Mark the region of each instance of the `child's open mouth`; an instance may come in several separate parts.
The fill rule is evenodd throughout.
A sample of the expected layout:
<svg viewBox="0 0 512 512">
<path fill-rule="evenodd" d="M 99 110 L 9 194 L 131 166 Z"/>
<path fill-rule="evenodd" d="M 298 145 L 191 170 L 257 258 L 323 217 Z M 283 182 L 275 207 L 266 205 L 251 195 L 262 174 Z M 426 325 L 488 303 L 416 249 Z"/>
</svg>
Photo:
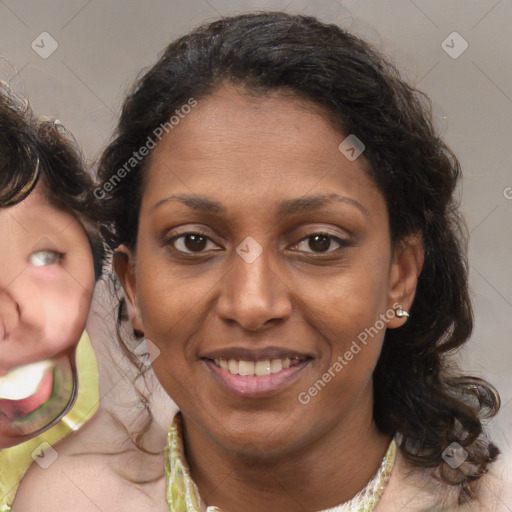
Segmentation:
<svg viewBox="0 0 512 512">
<path fill-rule="evenodd" d="M 5 375 L 0 377 L 0 412 L 12 421 L 15 421 L 23 418 L 43 405 L 51 397 L 54 382 L 53 375 L 54 362 L 50 359 L 16 367 L 11 370 Z"/>
<path fill-rule="evenodd" d="M 73 405 L 77 395 L 77 385 L 76 370 L 74 364 L 74 356 L 66 352 L 59 356 L 46 360 L 17 366 L 6 373 L 0 372 L 0 448 L 10 446 L 13 439 L 20 439 L 32 436 L 56 423 Z"/>
</svg>

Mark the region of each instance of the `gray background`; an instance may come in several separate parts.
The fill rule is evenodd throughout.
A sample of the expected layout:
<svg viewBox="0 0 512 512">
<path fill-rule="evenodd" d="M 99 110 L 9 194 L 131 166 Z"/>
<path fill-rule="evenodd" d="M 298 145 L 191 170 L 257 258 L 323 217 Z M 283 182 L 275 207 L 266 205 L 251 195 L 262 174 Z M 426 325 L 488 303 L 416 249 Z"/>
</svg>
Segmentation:
<svg viewBox="0 0 512 512">
<path fill-rule="evenodd" d="M 476 331 L 460 357 L 465 366 L 494 383 L 502 395 L 503 408 L 493 427 L 497 441 L 504 450 L 510 449 L 512 417 L 512 271 L 512 166 L 509 154 L 512 144 L 512 0 L 372 0 L 266 1 L 190 0 L 186 2 L 157 0 L 140 2 L 90 0 L 30 1 L 0 0 L 0 76 L 25 93 L 36 113 L 58 118 L 73 132 L 92 167 L 102 148 L 111 135 L 124 94 L 141 69 L 152 64 L 167 43 L 202 22 L 212 21 L 220 16 L 258 9 L 281 9 L 315 15 L 326 21 L 337 23 L 376 45 L 393 58 L 406 78 L 432 97 L 437 125 L 460 159 L 465 174 L 460 197 L 470 232 L 470 281 L 476 316 Z M 50 50 L 51 40 L 43 32 L 49 33 L 59 46 L 46 60 L 39 55 Z M 456 55 L 463 49 L 464 39 L 469 47 L 460 56 Z M 95 309 L 105 309 L 96 298 Z M 103 342 L 116 343 L 106 335 Z M 448 44 L 451 56 L 443 49 Z M 455 31 L 462 36 L 449 36 Z"/>
</svg>

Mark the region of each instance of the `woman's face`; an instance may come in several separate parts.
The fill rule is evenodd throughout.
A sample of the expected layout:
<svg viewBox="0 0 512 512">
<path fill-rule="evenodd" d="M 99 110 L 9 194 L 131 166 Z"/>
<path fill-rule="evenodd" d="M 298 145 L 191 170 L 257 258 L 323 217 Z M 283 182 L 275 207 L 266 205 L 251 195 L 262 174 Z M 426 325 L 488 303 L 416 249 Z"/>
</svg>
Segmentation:
<svg viewBox="0 0 512 512">
<path fill-rule="evenodd" d="M 174 128 L 150 156 L 140 213 L 137 246 L 134 254 L 122 246 L 115 259 L 116 270 L 128 295 L 132 324 L 160 351 L 152 366 L 164 388 L 190 420 L 219 445 L 230 451 L 277 453 L 307 445 L 344 421 L 346 426 L 357 417 L 371 418 L 372 396 L 371 376 L 380 352 L 385 331 L 383 317 L 388 328 L 400 327 L 405 320 L 394 316 L 393 303 L 410 308 L 421 263 L 421 243 L 412 241 L 392 251 L 385 199 L 365 172 L 363 158 L 349 159 L 337 148 L 346 137 L 334 129 L 319 109 L 300 99 L 278 95 L 254 98 L 226 85 L 204 100 Z"/>
<path fill-rule="evenodd" d="M 68 403 L 73 389 L 72 370 L 75 346 L 84 330 L 94 287 L 94 274 L 91 250 L 86 234 L 79 222 L 70 214 L 56 208 L 47 202 L 39 185 L 26 199 L 14 206 L 0 209 L 0 232 L 2 236 L 2 251 L 0 257 L 0 448 L 19 443 L 58 417 Z"/>
</svg>

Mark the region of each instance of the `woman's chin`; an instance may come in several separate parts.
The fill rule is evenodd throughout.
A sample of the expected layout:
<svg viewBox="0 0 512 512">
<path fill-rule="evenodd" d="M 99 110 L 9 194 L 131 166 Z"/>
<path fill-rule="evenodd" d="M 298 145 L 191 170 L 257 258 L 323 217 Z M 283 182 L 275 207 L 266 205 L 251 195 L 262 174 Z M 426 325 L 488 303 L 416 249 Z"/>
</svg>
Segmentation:
<svg viewBox="0 0 512 512">
<path fill-rule="evenodd" d="M 210 431 L 210 436 L 216 439 L 217 445 L 227 452 L 242 458 L 259 460 L 264 459 L 271 459 L 284 456 L 298 450 L 307 443 L 312 427 L 304 422 L 300 423 L 288 416 L 278 418 L 274 415 L 272 421 L 268 420 L 268 415 L 262 415 L 259 419 L 255 414 L 240 427 L 235 428 L 229 424 L 217 424 L 214 431 Z M 300 424 L 304 426 L 304 432 L 297 428 Z"/>
</svg>

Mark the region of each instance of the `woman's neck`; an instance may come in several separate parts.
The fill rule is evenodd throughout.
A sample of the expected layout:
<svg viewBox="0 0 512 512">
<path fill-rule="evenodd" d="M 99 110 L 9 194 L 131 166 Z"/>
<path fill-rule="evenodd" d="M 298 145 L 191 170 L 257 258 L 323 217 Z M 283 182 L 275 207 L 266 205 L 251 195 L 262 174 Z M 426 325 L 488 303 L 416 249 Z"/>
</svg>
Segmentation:
<svg viewBox="0 0 512 512">
<path fill-rule="evenodd" d="M 245 458 L 226 450 L 217 444 L 192 422 L 184 421 L 185 451 L 192 478 L 197 486 L 202 499 L 209 505 L 215 505 L 223 512 L 262 512 L 283 512 L 301 512 L 305 510 L 318 511 L 332 507 L 351 499 L 365 486 L 378 470 L 392 437 L 381 434 L 373 422 L 371 406 L 363 415 L 360 410 L 348 417 L 318 439 L 295 451 L 271 457 L 257 457 Z"/>
</svg>

